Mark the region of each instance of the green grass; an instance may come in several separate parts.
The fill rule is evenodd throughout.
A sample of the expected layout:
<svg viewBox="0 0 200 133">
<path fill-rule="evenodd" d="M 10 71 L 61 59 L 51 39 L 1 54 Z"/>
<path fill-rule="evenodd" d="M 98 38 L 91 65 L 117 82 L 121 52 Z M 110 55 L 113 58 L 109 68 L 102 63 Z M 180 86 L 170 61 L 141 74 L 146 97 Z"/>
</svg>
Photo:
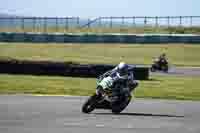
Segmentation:
<svg viewBox="0 0 200 133">
<path fill-rule="evenodd" d="M 199 53 L 200 49 L 200 45 L 182 44 L 141 44 L 82 44 L 54 44 L 56 43 L 48 44 L 44 44 L 38 43 L 40 44 L 26 43 L 0 43 L 0 59 L 4 59 L 11 58 L 25 60 L 42 60 L 65 61 L 70 61 L 82 63 L 86 64 L 91 63 L 118 64 L 122 60 L 128 63 L 133 64 L 144 64 L 148 65 L 152 63 L 152 59 L 157 56 L 163 52 L 166 52 L 167 55 L 171 64 L 171 65 L 182 66 L 200 66 L 200 55 Z"/>
<path fill-rule="evenodd" d="M 0 74 L 0 94 L 40 94 L 63 95 L 78 95 L 85 96 L 92 95 L 95 91 L 96 83 L 96 79 L 88 78 L 80 78 L 60 77 L 36 76 L 14 75 Z M 146 98 L 152 98 L 173 99 L 196 100 L 200 100 L 200 88 L 199 90 L 200 82 L 200 77 L 183 77 L 179 76 L 175 77 L 169 76 L 152 76 L 149 81 L 140 81 L 139 85 L 135 93 L 135 97 Z"/>
</svg>

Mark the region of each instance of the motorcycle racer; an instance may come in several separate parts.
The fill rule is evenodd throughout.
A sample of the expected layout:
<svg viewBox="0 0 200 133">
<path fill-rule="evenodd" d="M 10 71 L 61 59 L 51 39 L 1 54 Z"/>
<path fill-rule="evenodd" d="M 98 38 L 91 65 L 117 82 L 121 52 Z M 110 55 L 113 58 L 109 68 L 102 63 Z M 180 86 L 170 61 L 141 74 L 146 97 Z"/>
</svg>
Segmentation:
<svg viewBox="0 0 200 133">
<path fill-rule="evenodd" d="M 110 70 L 103 74 L 102 79 L 106 78 L 110 78 L 112 79 L 112 83 L 110 83 L 112 90 L 112 97 L 111 104 L 114 106 L 118 104 L 120 100 L 120 95 L 123 91 L 123 89 L 127 88 L 126 92 L 127 90 L 129 95 L 138 85 L 138 83 L 135 79 L 132 71 L 129 71 L 129 65 L 128 65 L 124 62 L 120 62 L 114 69 Z M 119 83 L 120 81 L 120 84 L 116 84 Z"/>
</svg>

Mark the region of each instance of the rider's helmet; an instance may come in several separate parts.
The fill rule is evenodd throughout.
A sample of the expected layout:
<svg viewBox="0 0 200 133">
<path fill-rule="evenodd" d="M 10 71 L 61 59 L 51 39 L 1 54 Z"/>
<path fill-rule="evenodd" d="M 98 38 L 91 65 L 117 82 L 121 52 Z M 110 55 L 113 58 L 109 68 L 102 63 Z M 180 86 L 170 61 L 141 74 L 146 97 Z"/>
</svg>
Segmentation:
<svg viewBox="0 0 200 133">
<path fill-rule="evenodd" d="M 126 78 L 128 75 L 128 65 L 126 63 L 122 62 L 120 62 L 117 67 L 117 75 L 121 78 Z"/>
<path fill-rule="evenodd" d="M 162 58 L 165 58 L 166 56 L 165 52 L 164 54 L 163 52 L 161 55 Z"/>
</svg>

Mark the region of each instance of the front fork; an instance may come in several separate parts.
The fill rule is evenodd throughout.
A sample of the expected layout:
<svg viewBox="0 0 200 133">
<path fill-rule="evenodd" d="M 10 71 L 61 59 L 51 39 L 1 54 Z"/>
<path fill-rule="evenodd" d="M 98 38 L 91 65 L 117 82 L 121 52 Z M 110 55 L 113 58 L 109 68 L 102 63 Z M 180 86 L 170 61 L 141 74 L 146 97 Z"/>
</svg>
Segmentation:
<svg viewBox="0 0 200 133">
<path fill-rule="evenodd" d="M 111 98 L 109 97 L 112 95 L 112 91 L 109 95 L 109 89 L 108 91 L 107 89 L 108 92 L 106 92 L 106 89 L 105 91 L 101 86 L 97 86 L 96 93 L 96 94 L 100 96 L 101 98 L 98 103 L 100 103 L 104 101 L 105 100 L 109 102 L 111 102 Z"/>
</svg>

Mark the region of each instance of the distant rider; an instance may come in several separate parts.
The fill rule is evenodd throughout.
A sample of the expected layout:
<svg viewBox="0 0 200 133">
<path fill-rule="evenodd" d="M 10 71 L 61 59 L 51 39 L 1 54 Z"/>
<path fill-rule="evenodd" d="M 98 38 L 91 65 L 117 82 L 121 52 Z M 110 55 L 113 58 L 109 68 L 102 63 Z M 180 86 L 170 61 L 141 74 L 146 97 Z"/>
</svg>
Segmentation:
<svg viewBox="0 0 200 133">
<path fill-rule="evenodd" d="M 166 65 L 168 63 L 167 58 L 165 53 L 161 54 L 158 58 L 158 64 L 161 65 Z"/>
<path fill-rule="evenodd" d="M 110 70 L 103 74 L 103 78 L 110 76 L 113 79 L 114 83 L 120 82 L 118 81 L 121 80 L 124 82 L 125 82 L 126 86 L 128 89 L 129 93 L 135 89 L 138 85 L 138 83 L 135 79 L 133 75 L 133 72 L 131 71 L 129 71 L 130 66 L 123 62 L 120 62 L 114 69 Z M 121 89 L 125 89 L 118 86 L 113 86 L 112 91 L 112 103 L 114 104 L 118 102 L 119 101 L 119 97 L 121 90 Z"/>
</svg>

